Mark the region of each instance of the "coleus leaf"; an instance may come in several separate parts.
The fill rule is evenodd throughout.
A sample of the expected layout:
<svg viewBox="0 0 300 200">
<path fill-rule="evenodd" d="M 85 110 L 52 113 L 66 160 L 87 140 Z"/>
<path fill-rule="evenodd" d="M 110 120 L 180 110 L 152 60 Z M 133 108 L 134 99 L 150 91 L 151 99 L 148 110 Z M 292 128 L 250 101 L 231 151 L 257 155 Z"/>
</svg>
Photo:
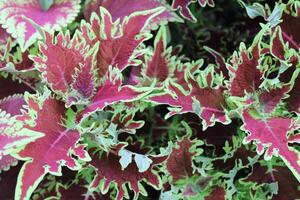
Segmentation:
<svg viewBox="0 0 300 200">
<path fill-rule="evenodd" d="M 291 82 L 293 82 L 293 86 L 291 90 L 288 94 L 289 94 L 289 98 L 286 100 L 288 109 L 293 112 L 299 113 L 300 111 L 300 100 L 299 102 L 300 94 L 300 76 L 299 78 L 298 73 L 295 73 L 293 79 L 295 79 Z"/>
<path fill-rule="evenodd" d="M 207 87 L 200 87 L 199 83 L 191 77 L 187 83 L 184 79 L 185 75 L 181 74 L 185 73 L 187 69 L 181 69 L 183 70 L 180 74 L 176 72 L 175 77 L 179 78 L 179 82 L 175 84 L 170 83 L 166 92 L 162 94 L 154 95 L 148 98 L 150 101 L 155 103 L 162 104 L 167 104 L 171 106 L 170 111 L 166 116 L 166 118 L 176 114 L 189 113 L 195 113 L 202 119 L 203 129 L 205 129 L 209 126 L 213 126 L 216 121 L 226 124 L 231 121 L 225 113 L 224 107 L 226 106 L 225 101 L 223 94 L 225 88 L 221 86 L 211 87 L 210 73 L 208 73 L 206 77 Z M 184 91 L 187 87 L 188 92 Z M 192 89 L 189 89 L 189 86 L 192 86 Z M 180 89 L 180 87 L 184 87 L 184 89 Z"/>
<path fill-rule="evenodd" d="M 41 72 L 43 77 L 48 83 L 52 90 L 65 97 L 68 106 L 77 103 L 83 103 L 89 100 L 93 96 L 95 88 L 95 75 L 93 71 L 95 55 L 98 49 L 98 43 L 93 48 L 89 49 L 81 39 L 79 39 L 80 35 L 76 32 L 71 40 L 69 32 L 64 34 L 60 31 L 56 37 L 52 34 L 45 32 L 45 43 L 41 43 L 39 47 L 42 55 L 35 56 L 31 56 L 31 58 L 34 62 L 36 68 Z"/>
<path fill-rule="evenodd" d="M 206 46 L 204 46 L 204 49 L 210 53 L 214 58 L 217 65 L 216 70 L 216 72 L 221 73 L 225 76 L 226 79 L 229 78 L 228 71 L 226 67 L 226 63 L 224 57 L 218 52 Z"/>
<path fill-rule="evenodd" d="M 108 155 L 104 154 L 104 153 L 100 156 L 96 154 L 93 157 L 91 164 L 96 170 L 96 174 L 90 188 L 95 190 L 99 186 L 100 182 L 101 192 L 105 194 L 108 190 L 110 185 L 114 184 L 117 190 L 117 194 L 116 199 L 120 200 L 124 198 L 128 198 L 128 195 L 125 184 L 128 183 L 130 188 L 134 193 L 134 199 L 138 198 L 139 194 L 147 195 L 147 194 L 141 183 L 143 181 L 150 185 L 156 189 L 161 189 L 161 180 L 157 173 L 156 165 L 162 163 L 166 158 L 165 156 L 159 157 L 152 157 L 152 162 L 150 166 L 147 170 L 143 172 L 139 172 L 138 166 L 134 163 L 130 163 L 126 168 L 126 170 L 122 170 L 122 168 L 119 162 L 120 158 L 118 155 L 111 151 Z"/>
<path fill-rule="evenodd" d="M 2 156 L 2 158 L 0 160 L 0 174 L 2 171 L 6 171 L 10 169 L 10 167 L 15 166 L 17 165 L 18 161 L 17 159 L 9 155 L 5 155 L 7 156 Z"/>
<path fill-rule="evenodd" d="M 21 122 L 17 121 L 14 116 L 12 117 L 4 111 L 0 110 L 0 158 L 1 160 L 2 156 L 8 155 L 12 153 L 16 153 L 18 149 L 16 148 L 19 148 L 29 143 L 34 141 L 39 138 L 43 136 L 44 135 L 40 133 L 35 131 L 32 131 L 28 129 L 23 127 Z"/>
<path fill-rule="evenodd" d="M 13 116 L 21 114 L 21 109 L 25 103 L 25 101 L 23 95 L 19 94 L 11 96 L 9 96 L 0 100 L 0 110 L 4 111 L 9 114 Z M 0 160 L 0 172 L 8 170 L 11 166 L 15 166 L 18 162 L 18 160 L 10 155 L 6 155 L 1 157 Z"/>
<path fill-rule="evenodd" d="M 118 113 L 114 115 L 112 119 L 111 118 L 112 123 L 117 124 L 118 131 L 120 132 L 124 132 L 132 134 L 135 134 L 136 130 L 142 128 L 145 122 L 141 120 L 137 121 L 136 121 L 133 119 L 134 115 L 130 113 L 124 115 L 120 113 Z"/>
<path fill-rule="evenodd" d="M 166 166 L 168 171 L 172 177 L 172 180 L 175 182 L 179 180 L 191 177 L 194 174 L 192 165 L 193 165 L 192 161 L 194 156 L 198 155 L 202 152 L 198 149 L 195 149 L 200 143 L 195 140 L 191 140 L 188 138 L 184 138 L 176 143 L 177 146 L 172 149 L 172 151 L 167 160 Z"/>
<path fill-rule="evenodd" d="M 37 25 L 48 31 L 58 30 L 65 26 L 69 23 L 73 21 L 79 12 L 80 7 L 79 0 L 72 0 L 55 1 L 51 7 L 46 12 L 37 0 L 29 0 L 27 1 L 1 1 L 0 6 L 0 22 L 5 30 L 12 35 L 12 37 L 16 38 L 23 52 L 30 46 L 38 39 L 41 38 L 41 35 L 33 24 Z"/>
<path fill-rule="evenodd" d="M 117 1 L 111 0 L 89 0 L 91 1 L 86 1 L 86 3 L 84 11 L 84 15 L 85 19 L 90 19 L 92 12 L 96 12 L 99 16 L 99 6 L 103 7 L 109 11 L 112 17 L 112 20 L 115 21 L 119 18 L 121 22 L 128 16 L 136 12 L 150 10 L 154 8 L 160 7 L 164 7 L 166 9 L 162 13 L 157 16 L 151 21 L 150 26 L 153 27 L 160 25 L 169 21 L 181 21 L 181 19 L 173 12 L 168 4 L 163 0 L 158 1 L 154 0 L 147 0 L 143 1 L 137 0 L 121 0 Z"/>
<path fill-rule="evenodd" d="M 91 193 L 93 192 L 89 191 L 88 184 L 87 182 L 82 180 L 78 181 L 77 180 L 72 182 L 70 183 L 72 184 L 66 184 L 66 185 L 58 183 L 56 188 L 58 196 L 57 194 L 57 197 L 55 199 L 57 198 L 61 200 L 77 199 L 82 200 L 94 200 L 99 199 L 104 200 L 108 200 L 110 199 L 108 195 L 105 195 L 105 196 L 98 193 Z"/>
<path fill-rule="evenodd" d="M 122 85 L 122 75 L 119 71 L 119 70 L 115 68 L 110 70 L 105 79 L 103 84 L 99 86 L 99 87 L 96 94 L 95 95 L 92 99 L 91 104 L 87 107 L 77 116 L 77 120 L 79 121 L 83 118 L 84 118 L 97 111 L 103 109 L 107 106 L 120 101 L 124 102 L 128 102 L 136 100 L 141 98 L 149 93 L 150 91 L 147 92 L 139 90 L 139 91 L 129 85 Z"/>
<path fill-rule="evenodd" d="M 259 95 L 259 102 L 263 108 L 263 111 L 266 113 L 272 112 L 282 99 L 286 97 L 287 92 L 290 90 L 290 86 L 289 85 L 285 85 L 280 88 L 277 88 L 271 89 L 268 91 L 264 91 L 260 94 Z"/>
<path fill-rule="evenodd" d="M 80 134 L 75 130 L 70 129 L 64 126 L 63 121 L 65 117 L 65 107 L 63 103 L 50 97 L 49 96 L 48 91 L 42 96 L 33 95 L 31 96 L 25 96 L 28 106 L 27 112 L 24 113 L 16 118 L 27 125 L 24 126 L 30 130 L 45 134 L 44 136 L 33 143 L 27 145 L 23 150 L 18 153 L 18 158 L 26 161 L 25 162 L 19 174 L 16 188 L 15 199 L 29 199 L 32 193 L 47 173 L 55 175 L 61 175 L 61 167 L 66 166 L 73 170 L 79 170 L 80 165 L 75 157 L 76 155 L 79 159 L 87 161 L 89 157 L 84 149 L 84 145 L 77 144 L 80 139 Z"/>
<path fill-rule="evenodd" d="M 153 55 L 145 61 L 145 75 L 151 79 L 156 79 L 160 82 L 162 82 L 167 79 L 170 75 L 170 71 L 171 55 L 171 49 L 166 50 L 167 42 L 166 27 L 161 27 L 155 39 L 154 46 L 155 47 Z"/>
<path fill-rule="evenodd" d="M 197 20 L 193 15 L 189 8 L 188 8 L 191 3 L 195 2 L 195 0 L 173 0 L 172 4 L 172 8 L 176 10 L 178 9 L 180 10 L 180 14 L 186 19 L 191 21 L 196 22 Z M 207 5 L 214 7 L 214 0 L 198 0 L 198 3 L 203 7 Z"/>
<path fill-rule="evenodd" d="M 223 187 L 220 187 L 218 186 L 214 188 L 213 189 L 210 195 L 205 198 L 205 200 L 225 200 L 226 193 Z"/>
<path fill-rule="evenodd" d="M 4 28 L 0 27 L 0 43 L 1 45 L 5 45 L 7 42 L 8 37 L 9 39 L 9 35 Z"/>
<path fill-rule="evenodd" d="M 271 52 L 273 55 L 281 60 L 285 60 L 285 50 L 284 41 L 282 36 L 282 32 L 279 26 L 275 30 L 271 39 Z"/>
<path fill-rule="evenodd" d="M 5 98 L 0 100 L 0 110 L 2 110 L 13 116 L 21 114 L 21 110 L 23 106 L 25 103 L 24 96 L 21 94 L 14 94 L 16 95 L 9 96 Z"/>
<path fill-rule="evenodd" d="M 299 143 L 299 140 L 295 140 L 293 136 L 290 135 L 293 131 L 299 128 L 295 121 L 289 118 L 276 117 L 266 118 L 259 118 L 253 117 L 249 111 L 245 110 L 242 115 L 244 124 L 242 128 L 250 134 L 244 139 L 245 144 L 250 142 L 254 140 L 257 147 L 258 154 L 263 154 L 266 148 L 265 159 L 268 160 L 274 155 L 280 157 L 294 174 L 296 178 L 300 181 L 300 169 L 299 160 L 300 156 L 298 151 L 287 144 L 292 143 Z"/>
<path fill-rule="evenodd" d="M 239 56 L 235 55 L 233 60 L 235 68 L 231 68 L 229 69 L 231 78 L 230 80 L 229 87 L 230 94 L 233 96 L 243 97 L 245 94 L 245 92 L 251 93 L 255 91 L 259 86 L 262 82 L 261 77 L 262 79 L 262 73 L 257 67 L 259 66 L 260 52 L 259 42 L 252 47 L 251 52 L 251 59 L 249 56 L 248 52 L 243 44 L 240 47 L 240 54 Z"/>
<path fill-rule="evenodd" d="M 109 66 L 117 67 L 121 71 L 130 65 L 136 65 L 135 58 L 139 56 L 141 52 L 137 50 L 141 43 L 151 37 L 149 33 L 144 29 L 147 25 L 154 17 L 158 15 L 163 11 L 162 7 L 157 8 L 145 11 L 136 12 L 127 17 L 120 24 L 120 21 L 113 21 L 112 16 L 105 8 L 101 7 L 100 10 L 100 19 L 96 14 L 92 14 L 91 19 L 89 24 L 83 21 L 81 25 L 81 31 L 83 36 L 88 43 L 92 46 L 99 41 L 100 45 L 99 50 L 97 54 L 97 66 L 98 72 L 101 77 L 107 73 Z"/>
</svg>

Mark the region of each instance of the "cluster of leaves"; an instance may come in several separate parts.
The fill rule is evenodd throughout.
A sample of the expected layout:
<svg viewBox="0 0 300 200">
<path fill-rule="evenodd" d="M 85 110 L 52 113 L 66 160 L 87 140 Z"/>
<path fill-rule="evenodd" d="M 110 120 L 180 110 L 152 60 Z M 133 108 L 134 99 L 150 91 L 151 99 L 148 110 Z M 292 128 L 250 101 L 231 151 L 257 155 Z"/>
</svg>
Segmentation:
<svg viewBox="0 0 300 200">
<path fill-rule="evenodd" d="M 300 199 L 299 183 L 300 179 L 300 92 L 300 45 L 300 4 L 298 0 L 280 1 L 269 4 L 263 1 L 252 2 L 240 0 L 233 2 L 206 0 L 174 0 L 169 2 L 162 0 L 38 0 L 19 1 L 0 0 L 0 103 L 0 199 L 122 199 L 198 199 Z M 220 24 L 219 17 L 232 15 L 232 11 L 239 13 L 238 22 L 220 32 L 212 27 Z M 248 35 L 234 33 L 242 23 Z M 226 49 L 230 40 L 236 50 Z M 200 52 L 190 52 L 196 44 Z M 218 34 L 223 37 L 210 39 Z"/>
</svg>

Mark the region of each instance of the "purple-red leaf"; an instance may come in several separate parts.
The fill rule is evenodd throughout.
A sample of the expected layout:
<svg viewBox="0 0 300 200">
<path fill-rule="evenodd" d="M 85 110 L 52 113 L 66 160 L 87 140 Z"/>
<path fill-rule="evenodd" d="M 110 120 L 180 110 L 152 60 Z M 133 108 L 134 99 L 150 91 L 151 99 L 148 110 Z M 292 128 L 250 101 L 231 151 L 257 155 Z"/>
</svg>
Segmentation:
<svg viewBox="0 0 300 200">
<path fill-rule="evenodd" d="M 116 199 L 120 200 L 127 196 L 128 199 L 128 194 L 125 188 L 125 183 L 129 183 L 129 187 L 134 193 L 134 198 L 137 198 L 140 193 L 147 196 L 147 193 L 145 193 L 141 182 L 145 181 L 149 185 L 150 185 L 156 189 L 160 189 L 161 185 L 161 181 L 159 177 L 155 168 L 155 165 L 162 163 L 166 158 L 165 156 L 157 157 L 151 157 L 152 162 L 150 166 L 147 170 L 143 172 L 139 172 L 137 165 L 133 162 L 128 165 L 124 171 L 119 163 L 120 157 L 114 153 L 107 154 L 103 153 L 100 157 L 98 155 L 94 155 L 91 164 L 96 170 L 96 175 L 91 185 L 91 189 L 96 189 L 99 185 L 102 180 L 104 180 L 101 190 L 102 193 L 107 193 L 108 189 L 111 184 L 115 184 L 117 190 L 117 194 Z"/>
<path fill-rule="evenodd" d="M 130 86 L 126 85 L 122 86 L 122 81 L 120 76 L 120 72 L 117 70 L 112 70 L 111 68 L 111 71 L 106 78 L 106 79 L 103 84 L 99 86 L 97 92 L 93 98 L 90 105 L 86 108 L 78 115 L 77 120 L 80 120 L 79 121 L 84 117 L 89 115 L 99 110 L 103 109 L 107 106 L 120 101 L 124 102 L 128 102 L 136 100 L 140 98 L 144 95 L 146 95 L 142 92 L 136 91 Z"/>
<path fill-rule="evenodd" d="M 225 124 L 229 122 L 229 120 L 225 113 L 223 106 L 225 106 L 225 100 L 223 95 L 224 89 L 223 87 L 215 88 L 208 87 L 202 88 L 198 85 L 198 83 L 193 80 L 191 80 L 193 87 L 191 91 L 187 94 L 185 94 L 179 89 L 175 86 L 170 85 L 168 90 L 175 94 L 175 96 L 170 95 L 172 94 L 167 93 L 160 95 L 154 96 L 149 98 L 150 101 L 160 104 L 168 104 L 176 109 L 171 108 L 171 111 L 167 114 L 167 118 L 173 115 L 177 114 L 181 114 L 190 112 L 191 113 L 195 113 L 203 119 L 204 129 L 209 126 L 214 125 L 215 120 Z"/>
<path fill-rule="evenodd" d="M 168 171 L 172 177 L 173 181 L 175 182 L 181 179 L 184 179 L 192 176 L 193 174 L 192 161 L 192 157 L 196 155 L 196 152 L 191 152 L 192 146 L 196 143 L 187 138 L 185 138 L 177 143 L 178 147 L 173 148 L 171 153 L 167 160 L 166 166 Z"/>
<path fill-rule="evenodd" d="M 42 72 L 42 76 L 48 83 L 53 91 L 63 94 L 66 99 L 68 107 L 69 106 L 76 103 L 81 103 L 89 100 L 93 96 L 95 87 L 95 79 L 93 70 L 95 54 L 97 51 L 97 43 L 93 48 L 89 49 L 82 40 L 78 38 L 80 37 L 76 32 L 71 40 L 69 33 L 63 34 L 61 31 L 55 38 L 52 34 L 45 32 L 46 38 L 45 44 L 41 44 L 40 48 L 42 55 L 36 56 L 32 56 L 32 59 L 35 63 L 37 69 Z"/>
<path fill-rule="evenodd" d="M 284 41 L 282 37 L 282 32 L 280 28 L 279 27 L 275 29 L 275 32 L 272 38 L 271 43 L 271 53 L 278 58 L 282 60 L 285 60 L 285 54 Z"/>
<path fill-rule="evenodd" d="M 10 169 L 10 167 L 17 165 L 18 161 L 17 159 L 9 155 L 5 155 L 7 156 L 3 156 L 0 160 L 0 174 L 2 171 L 6 171 Z"/>
<path fill-rule="evenodd" d="M 25 126 L 30 130 L 36 131 L 44 134 L 44 136 L 33 143 L 28 144 L 18 155 L 21 159 L 26 160 L 19 174 L 16 188 L 15 199 L 29 199 L 32 193 L 46 174 L 50 173 L 54 175 L 61 175 L 61 166 L 66 166 L 71 169 L 76 170 L 80 168 L 80 165 L 73 156 L 74 155 L 83 160 L 88 160 L 88 155 L 84 150 L 84 146 L 77 144 L 80 139 L 80 134 L 75 130 L 69 129 L 64 126 L 63 122 L 65 115 L 65 107 L 63 103 L 57 100 L 47 97 L 45 99 L 41 99 L 36 96 L 29 96 L 27 100 L 28 106 L 28 112 L 24 112 L 23 116 L 18 116 L 18 120 L 29 123 Z M 35 112 L 34 116 L 31 115 Z"/>
<path fill-rule="evenodd" d="M 145 75 L 150 78 L 152 79 L 156 79 L 161 82 L 168 78 L 170 74 L 169 64 L 171 56 L 170 54 L 171 52 L 166 49 L 167 44 L 166 37 L 166 31 L 165 27 L 162 27 L 158 33 L 155 39 L 154 46 L 155 47 L 153 56 L 150 59 L 146 60 L 146 69 Z"/>
<path fill-rule="evenodd" d="M 14 116 L 14 115 L 18 115 L 21 114 L 21 110 L 22 108 L 25 103 L 24 96 L 21 94 L 17 94 L 15 95 L 6 97 L 6 98 L 0 100 L 0 110 L 2 110 Z"/>
<path fill-rule="evenodd" d="M 19 150 L 17 148 L 21 147 L 43 136 L 43 134 L 33 131 L 31 131 L 23 127 L 21 122 L 17 121 L 14 116 L 12 117 L 4 111 L 0 110 L 0 158 L 1 160 L 2 156 L 8 155 L 11 153 L 15 153 Z"/>
<path fill-rule="evenodd" d="M 293 142 L 300 142 L 294 140 L 294 139 L 290 141 L 289 134 L 298 128 L 295 121 L 291 119 L 287 118 L 274 117 L 266 119 L 257 119 L 251 116 L 251 114 L 247 111 L 243 111 L 243 123 L 244 121 L 243 129 L 250 133 L 244 140 L 245 143 L 248 143 L 254 140 L 257 147 L 257 151 L 259 154 L 263 154 L 266 148 L 265 157 L 266 159 L 270 159 L 273 155 L 280 156 L 285 163 L 293 173 L 298 180 L 300 180 L 299 152 L 288 145 L 289 143 Z"/>
<path fill-rule="evenodd" d="M 259 101 L 263 108 L 263 111 L 266 113 L 272 112 L 280 102 L 285 96 L 288 91 L 289 91 L 290 87 L 291 86 L 285 85 L 281 88 L 270 89 L 269 91 L 263 91 L 259 96 Z"/>
<path fill-rule="evenodd" d="M 251 54 L 251 58 L 250 58 L 248 53 L 244 46 L 241 49 L 240 58 L 237 58 L 237 60 L 235 64 L 237 67 L 234 72 L 234 76 L 232 73 L 231 76 L 230 84 L 229 86 L 230 92 L 232 96 L 236 96 L 243 97 L 245 94 L 245 92 L 251 93 L 258 89 L 258 88 L 262 81 L 261 79 L 262 77 L 262 72 L 258 69 L 259 63 L 260 53 L 260 49 L 259 44 L 256 44 L 252 49 Z"/>
<path fill-rule="evenodd" d="M 118 21 L 114 22 L 111 15 L 105 8 L 101 7 L 100 10 L 100 18 L 95 14 L 91 16 L 91 20 L 90 24 L 82 22 L 81 29 L 82 34 L 85 39 L 92 47 L 96 42 L 100 42 L 99 50 L 97 54 L 97 62 L 98 72 L 100 77 L 106 74 L 108 70 L 109 66 L 117 67 L 121 71 L 130 65 L 135 65 L 135 58 L 141 54 L 137 51 L 137 47 L 144 41 L 149 38 L 149 33 L 144 29 L 150 21 L 154 17 L 160 14 L 163 10 L 161 7 L 141 12 L 136 12 L 125 18 L 121 23 Z"/>
<path fill-rule="evenodd" d="M 176 10 L 178 9 L 180 10 L 180 14 L 186 19 L 195 22 L 197 21 L 195 17 L 193 15 L 188 7 L 191 3 L 196 2 L 193 0 L 173 0 L 172 4 L 172 8 Z M 212 7 L 214 6 L 214 0 L 198 0 L 198 2 L 202 7 L 208 5 Z"/>
<path fill-rule="evenodd" d="M 48 11 L 43 10 L 41 6 L 37 0 L 29 0 L 25 1 L 0 1 L 0 22 L 5 29 L 12 35 L 12 37 L 16 38 L 23 52 L 30 46 L 38 39 L 42 37 L 41 36 L 34 24 L 47 30 L 50 31 L 58 30 L 62 27 L 73 21 L 77 15 L 80 9 L 79 0 L 71 0 L 55 1 L 51 7 Z"/>
<path fill-rule="evenodd" d="M 69 34 L 64 35 L 61 31 L 56 38 L 51 34 L 45 31 L 46 39 L 45 43 L 40 45 L 40 50 L 42 54 L 39 56 L 33 56 L 32 58 L 35 63 L 37 69 L 42 72 L 43 77 L 49 84 L 51 88 L 55 91 L 59 91 L 65 93 L 68 91 L 68 87 L 73 81 L 72 75 L 75 74 L 75 69 L 78 68 L 80 63 L 83 64 L 84 60 L 84 55 L 87 51 L 83 43 L 79 43 L 77 33 L 71 40 Z"/>
<path fill-rule="evenodd" d="M 120 19 L 120 21 L 124 21 L 125 17 L 130 15 L 136 12 L 150 10 L 154 8 L 160 7 L 164 7 L 165 9 L 162 13 L 155 17 L 154 18 L 151 22 L 151 27 L 154 27 L 163 23 L 170 21 L 180 21 L 180 18 L 172 11 L 171 10 L 170 6 L 163 0 L 158 1 L 156 0 L 142 0 L 144 1 L 136 0 L 117 0 L 119 1 L 111 0 L 89 0 L 91 1 L 87 1 L 84 12 L 85 19 L 90 19 L 91 13 L 95 11 L 98 15 L 99 13 L 99 8 L 100 6 L 105 8 L 106 9 L 111 13 L 113 21 Z"/>
</svg>

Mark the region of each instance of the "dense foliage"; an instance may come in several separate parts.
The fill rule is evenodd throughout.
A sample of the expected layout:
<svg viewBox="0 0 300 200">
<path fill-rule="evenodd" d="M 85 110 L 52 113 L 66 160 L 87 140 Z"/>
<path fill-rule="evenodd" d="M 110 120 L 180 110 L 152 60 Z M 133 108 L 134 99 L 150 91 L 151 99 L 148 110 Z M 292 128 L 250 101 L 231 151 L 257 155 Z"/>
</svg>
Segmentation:
<svg viewBox="0 0 300 200">
<path fill-rule="evenodd" d="M 257 1 L 246 0 L 35 0 L 0 0 L 0 200 L 52 199 L 79 200 L 106 199 L 213 200 L 232 199 L 236 200 L 263 199 L 291 200 L 300 198 L 300 77 L 300 4 L 298 0 Z"/>
</svg>

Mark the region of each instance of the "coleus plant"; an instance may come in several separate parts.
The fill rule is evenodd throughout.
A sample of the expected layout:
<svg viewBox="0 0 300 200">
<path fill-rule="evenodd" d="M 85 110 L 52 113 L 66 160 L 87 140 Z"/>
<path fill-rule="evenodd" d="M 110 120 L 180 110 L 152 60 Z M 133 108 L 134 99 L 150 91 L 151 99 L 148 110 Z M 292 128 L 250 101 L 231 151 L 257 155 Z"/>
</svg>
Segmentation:
<svg viewBox="0 0 300 200">
<path fill-rule="evenodd" d="M 215 2 L 211 0 L 202 1 L 110 0 L 89 0 L 85 1 L 51 0 L 14 1 L 0 0 L 0 86 L 0 199 L 26 200 L 31 199 L 179 199 L 296 199 L 300 197 L 299 185 L 300 179 L 300 120 L 299 79 L 300 63 L 299 34 L 290 23 L 300 24 L 300 5 L 298 1 L 268 3 L 263 1 Z M 246 24 L 253 19 L 245 42 L 235 44 L 236 50 L 224 53 L 225 42 L 236 39 L 218 41 L 222 46 L 215 48 L 214 40 L 204 46 L 198 38 L 211 30 L 204 27 L 200 16 L 206 16 L 214 24 L 224 15 L 232 14 L 232 10 L 242 13 L 247 21 L 237 22 Z M 204 56 L 194 60 L 187 57 L 190 53 L 188 44 L 174 44 L 173 39 L 192 37 Z M 239 25 L 233 25 L 227 32 L 235 30 Z M 175 25 L 185 29 L 173 29 Z"/>
</svg>

